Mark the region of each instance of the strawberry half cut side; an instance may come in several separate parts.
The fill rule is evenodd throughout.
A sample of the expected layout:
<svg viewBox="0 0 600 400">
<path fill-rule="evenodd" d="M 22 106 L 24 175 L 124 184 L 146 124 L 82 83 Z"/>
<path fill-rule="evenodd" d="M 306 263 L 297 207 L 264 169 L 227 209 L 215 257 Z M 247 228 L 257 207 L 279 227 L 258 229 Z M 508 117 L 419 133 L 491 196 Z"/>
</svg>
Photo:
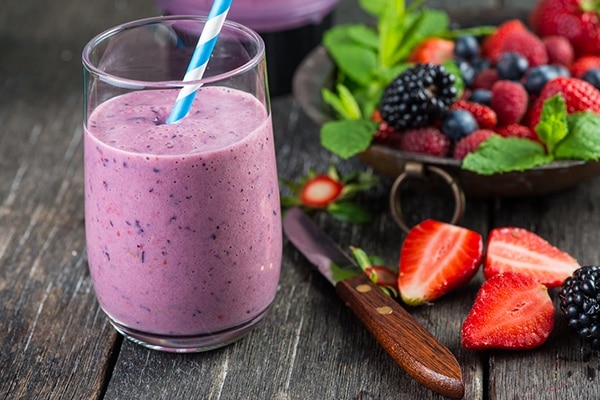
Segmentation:
<svg viewBox="0 0 600 400">
<path fill-rule="evenodd" d="M 554 246 L 538 235 L 523 228 L 511 227 L 495 228 L 489 233 L 486 255 L 484 263 L 484 276 L 488 278 L 503 272 L 518 272 L 529 276 L 550 288 L 558 286 L 580 266 L 572 256 Z"/>
<path fill-rule="evenodd" d="M 338 181 L 333 179 L 327 175 L 319 175 L 306 182 L 300 193 L 300 198 L 303 205 L 313 207 L 324 207 L 333 202 L 340 196 L 344 185 Z"/>
<path fill-rule="evenodd" d="M 413 227 L 407 235 L 401 249 L 400 255 L 398 284 L 402 300 L 408 305 L 420 305 L 434 301 L 444 294 L 469 282 L 476 273 L 482 260 L 483 244 L 481 235 L 474 231 L 448 223 L 428 219 Z"/>
<path fill-rule="evenodd" d="M 517 273 L 508 272 L 496 275 L 483 283 L 477 295 L 472 308 L 464 321 L 461 331 L 461 341 L 464 348 L 474 350 L 499 349 L 506 350 L 525 350 L 541 346 L 547 339 L 554 327 L 554 307 L 547 288 L 529 276 Z"/>
</svg>

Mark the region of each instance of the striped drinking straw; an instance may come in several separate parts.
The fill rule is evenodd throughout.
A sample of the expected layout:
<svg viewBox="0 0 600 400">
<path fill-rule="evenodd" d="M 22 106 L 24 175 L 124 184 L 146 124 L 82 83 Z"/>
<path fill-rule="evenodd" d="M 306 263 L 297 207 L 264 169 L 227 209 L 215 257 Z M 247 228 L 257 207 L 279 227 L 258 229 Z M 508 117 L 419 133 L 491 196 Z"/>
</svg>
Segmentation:
<svg viewBox="0 0 600 400">
<path fill-rule="evenodd" d="M 203 29 L 189 64 L 185 75 L 183 81 L 191 81 L 200 80 L 203 75 L 230 7 L 233 0 L 214 0 L 205 25 Z M 171 112 L 166 122 L 168 124 L 176 123 L 182 119 L 188 114 L 197 92 L 201 85 L 186 85 L 181 89 Z"/>
</svg>

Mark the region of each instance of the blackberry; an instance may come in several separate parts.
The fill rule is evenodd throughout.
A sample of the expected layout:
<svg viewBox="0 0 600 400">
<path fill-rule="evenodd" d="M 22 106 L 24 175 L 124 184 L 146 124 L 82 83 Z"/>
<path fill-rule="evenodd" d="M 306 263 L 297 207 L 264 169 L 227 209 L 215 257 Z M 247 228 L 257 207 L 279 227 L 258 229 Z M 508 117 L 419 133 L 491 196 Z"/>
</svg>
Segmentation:
<svg viewBox="0 0 600 400">
<path fill-rule="evenodd" d="M 584 266 L 574 271 L 572 276 L 567 278 L 563 283 L 559 293 L 560 301 L 560 309 L 567 320 L 569 326 L 577 331 L 579 335 L 589 343 L 593 349 L 600 349 L 600 266 Z"/>
<path fill-rule="evenodd" d="M 454 101 L 457 93 L 455 86 L 455 77 L 446 71 L 443 66 L 431 64 L 417 64 L 403 72 L 390 83 L 385 89 L 379 104 L 380 113 L 384 121 L 399 131 L 408 129 L 428 126 L 440 118 Z"/>
</svg>

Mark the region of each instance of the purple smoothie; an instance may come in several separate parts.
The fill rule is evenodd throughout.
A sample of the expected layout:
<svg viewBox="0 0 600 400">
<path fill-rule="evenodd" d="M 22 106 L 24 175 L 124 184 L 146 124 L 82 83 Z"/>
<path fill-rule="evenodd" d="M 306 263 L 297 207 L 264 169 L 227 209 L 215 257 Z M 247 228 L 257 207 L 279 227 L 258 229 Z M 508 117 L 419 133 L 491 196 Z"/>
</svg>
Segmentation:
<svg viewBox="0 0 600 400">
<path fill-rule="evenodd" d="M 205 86 L 199 91 L 190 114 L 176 125 L 157 124 L 166 117 L 178 93 L 170 90 L 134 92 L 109 100 L 98 107 L 90 117 L 84 135 L 86 237 L 89 266 L 96 295 L 103 310 L 117 323 L 142 332 L 170 336 L 192 336 L 209 334 L 237 327 L 262 315 L 274 299 L 279 279 L 282 245 L 279 194 L 270 113 L 253 97 L 237 90 Z"/>
</svg>

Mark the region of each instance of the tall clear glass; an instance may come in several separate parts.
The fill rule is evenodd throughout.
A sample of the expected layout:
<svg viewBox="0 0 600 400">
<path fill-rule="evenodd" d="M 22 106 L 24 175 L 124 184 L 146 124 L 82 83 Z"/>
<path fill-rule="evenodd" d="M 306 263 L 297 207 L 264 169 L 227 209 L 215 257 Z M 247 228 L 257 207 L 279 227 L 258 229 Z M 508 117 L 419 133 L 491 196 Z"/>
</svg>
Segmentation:
<svg viewBox="0 0 600 400">
<path fill-rule="evenodd" d="M 100 305 L 117 331 L 135 342 L 157 350 L 180 352 L 198 352 L 223 346 L 244 336 L 263 319 L 275 297 L 280 273 L 282 241 L 279 195 L 263 40 L 253 31 L 235 23 L 225 22 L 202 81 L 182 82 L 184 74 L 206 20 L 202 17 L 159 17 L 136 21 L 112 28 L 91 40 L 83 51 L 85 109 L 84 114 L 84 157 L 86 237 L 89 268 L 95 292 Z M 182 86 L 201 84 L 189 114 L 176 124 L 164 123 Z"/>
</svg>

